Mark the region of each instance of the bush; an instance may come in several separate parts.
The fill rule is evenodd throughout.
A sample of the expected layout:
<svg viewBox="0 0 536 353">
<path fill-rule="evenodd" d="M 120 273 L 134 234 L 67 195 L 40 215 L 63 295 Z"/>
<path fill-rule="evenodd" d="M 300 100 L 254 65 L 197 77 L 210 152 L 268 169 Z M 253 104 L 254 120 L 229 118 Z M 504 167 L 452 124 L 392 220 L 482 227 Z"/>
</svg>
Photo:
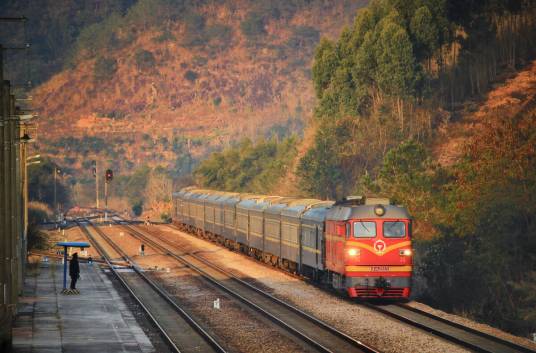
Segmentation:
<svg viewBox="0 0 536 353">
<path fill-rule="evenodd" d="M 138 69 L 143 70 L 152 68 L 156 65 L 156 61 L 152 52 L 142 49 L 140 49 L 136 52 L 135 57 L 136 64 L 138 68 Z"/>
<path fill-rule="evenodd" d="M 37 202 L 31 202 L 28 207 L 28 249 L 38 249 L 42 250 L 48 248 L 47 243 L 47 238 L 45 234 L 39 230 L 38 224 L 51 218 L 52 217 L 52 213 L 46 204 L 41 203 Z"/>
<path fill-rule="evenodd" d="M 221 103 L 222 102 L 222 98 L 219 96 L 217 98 L 216 96 L 213 100 L 213 104 L 216 106 L 219 106 Z"/>
<path fill-rule="evenodd" d="M 137 201 L 132 207 L 132 211 L 136 217 L 138 217 L 142 214 L 143 210 L 143 202 L 141 201 Z"/>
<path fill-rule="evenodd" d="M 65 156 L 64 158 L 64 162 L 69 165 L 71 165 L 75 163 L 76 159 L 77 158 L 73 158 L 71 157 Z"/>
<path fill-rule="evenodd" d="M 193 57 L 192 62 L 195 66 L 204 66 L 208 63 L 208 59 L 206 57 L 198 55 L 197 55 Z"/>
<path fill-rule="evenodd" d="M 102 81 L 109 80 L 113 77 L 117 70 L 117 62 L 114 58 L 110 58 L 99 56 L 96 61 L 94 65 L 93 76 L 96 81 Z"/>
<path fill-rule="evenodd" d="M 264 28 L 265 24 L 265 20 L 264 20 L 263 16 L 258 13 L 254 12 L 250 12 L 244 21 L 241 22 L 240 27 L 243 34 L 249 39 L 253 39 L 266 33 Z"/>
<path fill-rule="evenodd" d="M 251 192 L 268 193 L 274 185 L 284 174 L 296 154 L 296 139 L 292 137 L 279 143 L 274 139 L 253 144 L 249 139 L 242 140 L 238 146 L 227 149 L 220 153 L 215 153 L 209 158 L 203 161 L 194 172 L 194 174 L 200 185 L 221 190 Z"/>
<path fill-rule="evenodd" d="M 199 75 L 195 72 L 191 70 L 189 70 L 185 73 L 184 78 L 191 82 L 195 82 L 197 80 L 198 76 Z"/>
<path fill-rule="evenodd" d="M 287 45 L 288 46 L 294 49 L 298 49 L 302 47 L 312 47 L 319 41 L 320 35 L 318 30 L 312 27 L 308 26 L 297 26 L 294 30 L 293 36 L 288 40 Z"/>
<path fill-rule="evenodd" d="M 206 37 L 207 41 L 209 41 L 211 46 L 223 49 L 227 48 L 231 43 L 233 36 L 232 27 L 221 24 L 214 24 L 206 29 Z"/>
<path fill-rule="evenodd" d="M 164 30 L 161 34 L 155 37 L 154 39 L 157 43 L 161 43 L 167 41 L 172 41 L 176 39 L 174 35 L 168 30 Z"/>
<path fill-rule="evenodd" d="M 187 47 L 192 47 L 201 45 L 205 44 L 206 40 L 205 35 L 205 21 L 204 17 L 199 14 L 195 13 L 189 13 L 184 19 L 186 27 L 186 31 L 183 42 L 183 45 Z"/>
</svg>

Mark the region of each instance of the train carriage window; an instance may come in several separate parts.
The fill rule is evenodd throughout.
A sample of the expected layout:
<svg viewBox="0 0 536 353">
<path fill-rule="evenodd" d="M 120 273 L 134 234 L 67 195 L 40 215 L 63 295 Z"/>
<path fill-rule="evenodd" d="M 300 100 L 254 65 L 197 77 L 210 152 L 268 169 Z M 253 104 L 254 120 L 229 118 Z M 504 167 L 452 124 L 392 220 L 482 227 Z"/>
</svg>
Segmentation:
<svg viewBox="0 0 536 353">
<path fill-rule="evenodd" d="M 366 222 L 360 221 L 358 222 L 354 222 L 354 237 L 359 238 L 372 238 L 376 237 L 376 223 L 374 222 Z"/>
<path fill-rule="evenodd" d="M 389 238 L 401 238 L 405 237 L 406 233 L 406 227 L 404 222 L 397 221 L 393 222 L 389 222 L 387 221 L 383 223 L 383 233 L 384 237 Z"/>
</svg>

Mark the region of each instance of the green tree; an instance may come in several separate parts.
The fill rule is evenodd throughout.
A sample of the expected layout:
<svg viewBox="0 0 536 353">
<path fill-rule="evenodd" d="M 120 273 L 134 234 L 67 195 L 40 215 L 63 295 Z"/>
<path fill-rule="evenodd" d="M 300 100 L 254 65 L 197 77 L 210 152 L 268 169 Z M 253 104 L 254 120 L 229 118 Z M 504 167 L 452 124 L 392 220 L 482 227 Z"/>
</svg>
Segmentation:
<svg viewBox="0 0 536 353">
<path fill-rule="evenodd" d="M 93 72 L 95 80 L 100 81 L 110 80 L 113 76 L 117 70 L 117 62 L 114 58 L 110 58 L 99 56 L 95 63 Z"/>
<path fill-rule="evenodd" d="M 268 193 L 276 182 L 286 171 L 296 152 L 296 139 L 292 137 L 279 142 L 275 140 L 261 141 L 255 144 L 250 139 L 244 139 L 235 147 L 214 154 L 208 159 L 200 163 L 194 172 L 194 175 L 200 184 L 212 188 L 233 191 L 242 191 L 262 193 Z"/>
<path fill-rule="evenodd" d="M 265 18 L 260 14 L 256 12 L 250 12 L 247 16 L 245 20 L 241 22 L 240 27 L 242 32 L 247 38 L 252 40 L 265 34 L 266 33 L 264 28 L 265 24 Z"/>
<path fill-rule="evenodd" d="M 378 69 L 375 79 L 380 89 L 387 94 L 392 96 L 405 97 L 411 96 L 414 92 L 416 76 L 415 65 L 415 59 L 413 55 L 413 47 L 409 36 L 404 28 L 395 23 L 386 22 L 380 34 L 377 51 Z"/>
<path fill-rule="evenodd" d="M 28 166 L 28 176 L 29 174 L 28 184 L 29 200 L 41 202 L 49 206 L 50 209 L 55 209 L 54 201 L 55 199 L 58 205 L 63 205 L 64 209 L 68 208 L 71 198 L 70 190 L 67 186 L 65 174 L 68 170 L 60 166 L 48 159 L 44 159 L 40 164 Z M 58 170 L 56 178 L 54 178 L 54 171 Z M 54 188 L 56 192 L 54 195 Z"/>
<path fill-rule="evenodd" d="M 411 20 L 410 28 L 412 36 L 414 37 L 415 49 L 417 55 L 417 59 L 420 60 L 431 57 L 439 45 L 440 37 L 439 29 L 436 22 L 435 22 L 431 13 L 427 6 L 422 6 L 416 11 Z"/>
<path fill-rule="evenodd" d="M 140 49 L 136 51 L 135 56 L 135 61 L 138 68 L 138 69 L 143 70 L 149 69 L 153 68 L 156 64 L 156 61 L 152 52 L 147 50 L 141 49 Z"/>
<path fill-rule="evenodd" d="M 308 195 L 316 195 L 324 199 L 336 199 L 343 177 L 340 162 L 339 154 L 336 149 L 337 143 L 329 129 L 325 127 L 320 130 L 315 139 L 315 146 L 307 152 L 305 156 L 300 160 L 296 174 L 300 177 L 300 186 Z"/>
<path fill-rule="evenodd" d="M 312 69 L 313 81 L 318 99 L 322 97 L 323 91 L 327 88 L 336 69 L 339 61 L 337 57 L 333 43 L 329 40 L 325 38 L 322 38 L 316 50 L 315 57 Z"/>
</svg>

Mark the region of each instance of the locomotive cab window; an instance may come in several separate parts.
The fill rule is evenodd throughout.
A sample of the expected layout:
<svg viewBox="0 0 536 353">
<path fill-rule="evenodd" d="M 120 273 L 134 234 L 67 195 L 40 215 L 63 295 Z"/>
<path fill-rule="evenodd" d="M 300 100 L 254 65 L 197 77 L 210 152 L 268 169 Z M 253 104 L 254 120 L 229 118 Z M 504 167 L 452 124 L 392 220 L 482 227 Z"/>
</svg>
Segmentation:
<svg viewBox="0 0 536 353">
<path fill-rule="evenodd" d="M 389 222 L 387 221 L 383 223 L 383 236 L 387 238 L 402 238 L 406 236 L 406 226 L 404 222 L 397 221 L 393 222 Z"/>
<path fill-rule="evenodd" d="M 354 237 L 359 238 L 372 238 L 376 237 L 376 223 L 374 222 L 366 221 L 368 222 L 361 221 L 359 222 L 354 222 L 354 231 L 353 233 Z"/>
</svg>

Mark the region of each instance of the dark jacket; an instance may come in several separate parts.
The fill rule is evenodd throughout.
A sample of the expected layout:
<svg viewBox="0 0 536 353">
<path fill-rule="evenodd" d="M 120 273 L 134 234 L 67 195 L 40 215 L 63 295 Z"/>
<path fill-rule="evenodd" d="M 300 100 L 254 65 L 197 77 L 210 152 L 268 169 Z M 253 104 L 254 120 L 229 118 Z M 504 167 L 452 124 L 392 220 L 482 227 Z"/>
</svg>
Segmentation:
<svg viewBox="0 0 536 353">
<path fill-rule="evenodd" d="M 78 257 L 74 255 L 70 262 L 69 267 L 69 274 L 71 277 L 78 278 L 79 276 L 80 270 L 79 266 Z"/>
</svg>

